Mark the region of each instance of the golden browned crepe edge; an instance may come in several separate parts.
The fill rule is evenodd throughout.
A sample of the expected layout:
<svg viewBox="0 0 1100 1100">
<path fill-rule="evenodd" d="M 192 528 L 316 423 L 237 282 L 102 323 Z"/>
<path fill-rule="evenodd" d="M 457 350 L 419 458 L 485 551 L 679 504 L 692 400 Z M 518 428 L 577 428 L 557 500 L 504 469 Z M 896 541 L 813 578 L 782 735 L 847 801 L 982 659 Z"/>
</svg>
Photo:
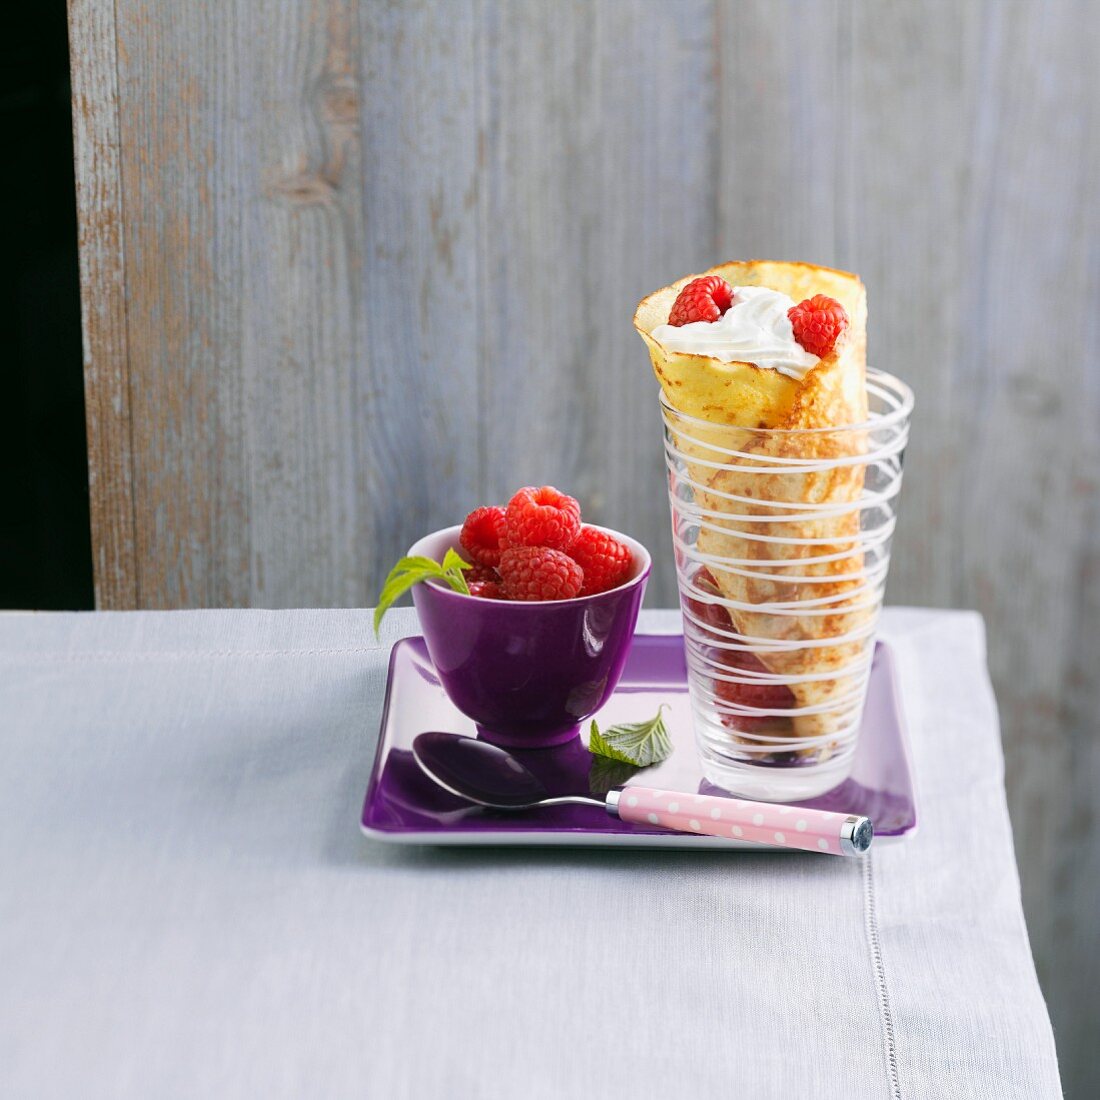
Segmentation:
<svg viewBox="0 0 1100 1100">
<path fill-rule="evenodd" d="M 824 427 L 833 422 L 822 418 L 837 414 L 836 408 L 812 407 L 806 398 L 820 394 L 826 376 L 845 359 L 858 365 L 861 385 L 864 379 L 866 356 L 866 289 L 855 273 L 797 261 L 750 260 L 729 262 L 685 277 L 640 299 L 632 323 L 650 350 L 652 366 L 669 402 L 682 413 L 715 423 L 760 428 Z M 734 287 L 741 285 L 762 286 L 787 294 L 796 303 L 817 294 L 825 294 L 841 302 L 849 316 L 849 326 L 835 350 L 808 371 L 801 381 L 769 368 L 742 361 L 724 362 L 707 355 L 694 355 L 668 350 L 650 335 L 655 328 L 667 323 L 671 308 L 683 287 L 692 280 L 709 275 L 719 275 Z"/>
</svg>

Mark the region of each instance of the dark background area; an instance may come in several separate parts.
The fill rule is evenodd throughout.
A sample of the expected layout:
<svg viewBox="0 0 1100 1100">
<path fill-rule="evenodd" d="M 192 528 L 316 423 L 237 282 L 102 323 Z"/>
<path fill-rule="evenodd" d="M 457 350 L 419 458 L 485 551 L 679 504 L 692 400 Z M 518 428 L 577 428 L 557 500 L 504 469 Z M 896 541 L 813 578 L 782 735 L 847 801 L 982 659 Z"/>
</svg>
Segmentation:
<svg viewBox="0 0 1100 1100">
<path fill-rule="evenodd" d="M 71 127 L 66 10 L 64 0 L 28 4 L 0 47 L 0 118 L 7 161 L 0 183 L 0 196 L 6 216 L 4 261 L 0 268 L 0 328 L 7 344 L 2 366 L 4 399 L 0 406 L 0 469 L 3 473 L 0 514 L 0 608 L 80 609 L 93 607 L 81 348 L 77 237 Z"/>
</svg>

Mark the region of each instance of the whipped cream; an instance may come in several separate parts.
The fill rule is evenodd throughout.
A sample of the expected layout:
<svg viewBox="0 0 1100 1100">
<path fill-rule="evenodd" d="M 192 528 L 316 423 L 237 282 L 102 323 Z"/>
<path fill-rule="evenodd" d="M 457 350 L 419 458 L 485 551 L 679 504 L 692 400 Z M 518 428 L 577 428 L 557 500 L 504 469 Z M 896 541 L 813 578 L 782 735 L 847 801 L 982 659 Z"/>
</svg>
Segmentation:
<svg viewBox="0 0 1100 1100">
<path fill-rule="evenodd" d="M 699 321 L 676 327 L 667 324 L 656 327 L 649 335 L 667 350 L 689 354 L 709 356 L 724 362 L 748 362 L 776 371 L 800 381 L 807 371 L 819 362 L 819 358 L 803 349 L 794 338 L 788 310 L 796 304 L 786 295 L 764 287 L 744 286 L 735 288 L 733 303 L 723 316 L 715 322 Z"/>
</svg>

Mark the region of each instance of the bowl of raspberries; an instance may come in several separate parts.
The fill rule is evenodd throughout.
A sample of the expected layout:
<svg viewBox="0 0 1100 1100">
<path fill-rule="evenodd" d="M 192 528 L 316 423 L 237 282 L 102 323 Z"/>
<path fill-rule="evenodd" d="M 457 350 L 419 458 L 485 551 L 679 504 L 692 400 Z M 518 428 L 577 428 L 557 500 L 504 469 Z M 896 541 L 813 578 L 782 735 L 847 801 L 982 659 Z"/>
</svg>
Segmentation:
<svg viewBox="0 0 1100 1100">
<path fill-rule="evenodd" d="M 469 514 L 462 525 L 440 530 L 418 541 L 409 551 L 409 559 L 444 562 L 460 557 L 467 594 L 436 578 L 411 588 L 428 651 L 445 690 L 456 707 L 475 722 L 480 737 L 508 747 L 529 748 L 562 744 L 578 734 L 581 724 L 603 705 L 618 683 L 634 632 L 652 562 L 642 544 L 619 532 L 583 523 L 578 500 L 550 486 L 520 488 L 505 506 L 479 507 Z"/>
</svg>

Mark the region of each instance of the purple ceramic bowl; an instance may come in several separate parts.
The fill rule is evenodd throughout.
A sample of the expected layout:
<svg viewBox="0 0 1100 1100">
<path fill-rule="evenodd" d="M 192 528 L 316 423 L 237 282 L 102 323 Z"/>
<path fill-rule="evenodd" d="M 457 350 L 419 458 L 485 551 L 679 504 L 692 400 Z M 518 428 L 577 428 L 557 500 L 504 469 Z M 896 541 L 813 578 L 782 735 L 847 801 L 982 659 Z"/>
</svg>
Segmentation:
<svg viewBox="0 0 1100 1100">
<path fill-rule="evenodd" d="M 411 590 L 428 651 L 448 697 L 460 711 L 474 721 L 482 738 L 515 749 L 545 747 L 565 743 L 577 734 L 581 724 L 601 707 L 620 681 L 651 567 L 651 556 L 639 542 L 617 532 L 611 532 L 631 549 L 634 561 L 629 581 L 605 593 L 562 601 L 509 602 L 462 595 L 436 582 L 421 583 Z M 429 535 L 417 542 L 408 552 L 440 561 L 449 547 L 461 552 L 458 525 Z"/>
</svg>

